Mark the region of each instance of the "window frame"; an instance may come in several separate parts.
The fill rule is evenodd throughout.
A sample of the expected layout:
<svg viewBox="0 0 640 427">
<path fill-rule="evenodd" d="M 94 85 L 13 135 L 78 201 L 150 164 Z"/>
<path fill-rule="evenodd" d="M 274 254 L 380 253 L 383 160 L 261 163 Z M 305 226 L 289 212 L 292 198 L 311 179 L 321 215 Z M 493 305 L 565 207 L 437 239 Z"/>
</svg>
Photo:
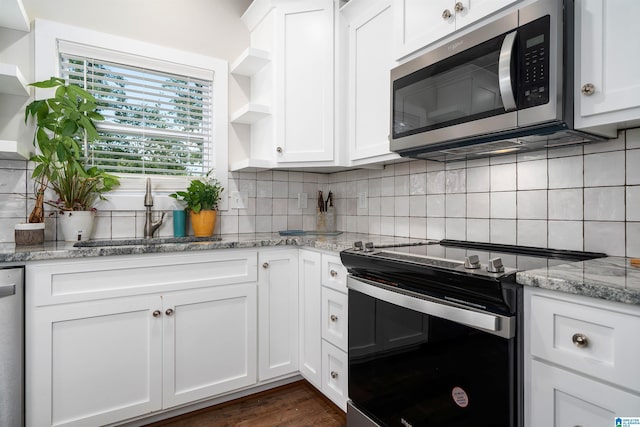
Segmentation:
<svg viewBox="0 0 640 427">
<path fill-rule="evenodd" d="M 212 108 L 213 118 L 213 154 L 216 178 L 226 190 L 228 185 L 228 62 L 222 59 L 162 46 L 83 28 L 40 19 L 34 21 L 35 47 L 35 81 L 45 80 L 52 76 L 60 77 L 58 42 L 62 41 L 85 46 L 89 49 L 101 50 L 123 59 L 128 57 L 134 61 L 137 66 L 153 68 L 159 63 L 166 65 L 165 71 L 170 70 L 172 64 L 176 64 L 176 69 L 191 67 L 213 72 L 213 90 L 214 96 Z M 165 196 L 175 191 L 185 189 L 192 177 L 149 175 L 116 174 L 121 177 L 121 185 L 106 195 L 109 200 L 100 202 L 96 207 L 100 210 L 141 210 L 143 206 L 146 176 L 151 178 L 154 195 L 154 210 L 167 210 L 181 207 L 175 200 Z M 225 191 L 218 209 L 226 210 L 228 206 L 228 191 Z M 46 89 L 36 89 L 36 98 L 43 98 L 50 95 Z"/>
</svg>

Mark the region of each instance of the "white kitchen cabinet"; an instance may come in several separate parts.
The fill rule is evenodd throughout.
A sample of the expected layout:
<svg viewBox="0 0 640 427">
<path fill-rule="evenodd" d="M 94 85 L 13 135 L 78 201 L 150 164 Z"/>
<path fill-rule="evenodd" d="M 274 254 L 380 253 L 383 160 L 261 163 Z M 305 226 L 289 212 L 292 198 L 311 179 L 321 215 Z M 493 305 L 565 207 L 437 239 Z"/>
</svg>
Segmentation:
<svg viewBox="0 0 640 427">
<path fill-rule="evenodd" d="M 393 21 L 391 0 L 352 0 L 340 11 L 348 22 L 348 120 L 348 134 L 349 158 L 353 165 L 393 159 L 399 156 L 389 151 L 390 117 L 390 70 L 396 65 L 393 56 Z"/>
<path fill-rule="evenodd" d="M 640 125 L 640 76 L 637 71 L 640 66 L 640 60 L 637 55 L 629 53 L 640 51 L 640 27 L 637 22 L 637 18 L 640 14 L 640 2 L 633 2 L 622 0 L 576 0 L 575 97 L 575 127 L 614 137 L 616 129 Z"/>
<path fill-rule="evenodd" d="M 322 288 L 322 338 L 344 351 L 347 349 L 347 332 L 348 318 L 347 295 L 325 287 Z"/>
<path fill-rule="evenodd" d="M 489 0 L 432 0 L 428 1 L 420 0 L 393 0 L 394 14 L 395 48 L 395 58 L 400 59 L 454 32 L 472 24 L 490 15 L 515 3 L 520 0 L 507 0 L 503 1 Z"/>
<path fill-rule="evenodd" d="M 321 369 L 322 371 L 321 345 L 322 341 L 321 330 L 321 253 L 307 250 L 299 250 L 299 310 L 300 346 L 300 373 L 312 384 L 320 390 L 322 386 Z"/>
<path fill-rule="evenodd" d="M 217 251 L 199 253 L 114 257 L 97 260 L 70 260 L 34 262 L 26 266 L 26 426 L 63 426 L 102 425 L 121 421 L 254 384 L 257 380 L 257 255 L 255 251 Z"/>
<path fill-rule="evenodd" d="M 347 405 L 348 377 L 348 364 L 347 353 L 324 340 L 322 342 L 322 386 L 321 391 L 339 407 L 345 412 Z"/>
<path fill-rule="evenodd" d="M 259 377 L 261 381 L 299 371 L 298 362 L 298 258 L 297 249 L 264 249 L 259 252 L 258 303 L 259 369 Z"/>
<path fill-rule="evenodd" d="M 640 310 L 637 306 L 611 302 L 545 290 L 525 288 L 525 425 L 532 427 L 558 427 L 579 425 L 585 427 L 595 427 L 613 423 L 614 416 L 632 416 L 640 406 L 640 372 L 637 368 L 637 361 L 640 357 L 640 343 L 628 338 L 634 336 L 640 328 Z"/>
<path fill-rule="evenodd" d="M 334 0 L 299 0 L 279 3 L 276 9 L 276 41 L 275 54 L 277 58 L 275 122 L 276 126 L 274 150 L 278 164 L 301 163 L 332 163 L 334 158 Z"/>
</svg>

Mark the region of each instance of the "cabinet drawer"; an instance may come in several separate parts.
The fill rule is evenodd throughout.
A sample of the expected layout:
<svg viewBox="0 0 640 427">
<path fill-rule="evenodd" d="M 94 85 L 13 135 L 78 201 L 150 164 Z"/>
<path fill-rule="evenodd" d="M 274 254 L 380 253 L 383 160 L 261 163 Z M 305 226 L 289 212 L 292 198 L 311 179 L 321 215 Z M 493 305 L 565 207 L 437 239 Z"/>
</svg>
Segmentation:
<svg viewBox="0 0 640 427">
<path fill-rule="evenodd" d="M 611 303 L 604 304 L 595 300 L 592 302 L 582 298 L 571 301 L 534 293 L 530 298 L 530 324 L 528 328 L 530 337 L 531 353 L 534 357 L 546 360 L 590 376 L 636 391 L 640 391 L 640 370 L 637 365 L 640 358 L 640 343 L 635 338 L 640 327 L 640 317 L 624 312 L 633 308 L 620 308 L 620 311 L 615 311 L 618 305 Z"/>
<path fill-rule="evenodd" d="M 347 348 L 348 314 L 347 305 L 347 295 L 325 287 L 322 288 L 322 338 L 330 342 L 345 352 Z"/>
<path fill-rule="evenodd" d="M 347 292 L 346 282 L 347 270 L 342 264 L 340 259 L 338 256 L 323 254 L 322 257 L 322 285 L 332 288 L 340 292 Z"/>
<path fill-rule="evenodd" d="M 344 411 L 346 412 L 348 367 L 347 360 L 347 354 L 343 351 L 334 346 L 323 339 L 322 344 L 322 392 Z"/>
<path fill-rule="evenodd" d="M 533 361 L 531 368 L 531 382 L 532 394 L 529 427 L 554 427 L 571 426 L 592 427 L 613 426 L 615 416 L 636 416 L 640 407 L 640 397 L 562 369 L 550 366 L 538 361 Z"/>
<path fill-rule="evenodd" d="M 29 264 L 26 269 L 27 304 L 31 306 L 39 306 L 133 295 L 189 289 L 211 286 L 253 282 L 257 281 L 257 251 L 222 250 L 137 256 L 117 256 L 93 259 L 34 262 Z"/>
</svg>

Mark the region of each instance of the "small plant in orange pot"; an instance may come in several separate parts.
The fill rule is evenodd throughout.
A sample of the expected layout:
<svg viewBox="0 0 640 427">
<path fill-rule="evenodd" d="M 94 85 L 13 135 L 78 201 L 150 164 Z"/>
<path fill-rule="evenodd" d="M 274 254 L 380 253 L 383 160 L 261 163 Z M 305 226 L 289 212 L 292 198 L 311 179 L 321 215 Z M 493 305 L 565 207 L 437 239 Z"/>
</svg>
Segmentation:
<svg viewBox="0 0 640 427">
<path fill-rule="evenodd" d="M 217 215 L 217 209 L 221 194 L 224 189 L 216 179 L 210 177 L 211 170 L 206 176 L 200 179 L 196 179 L 192 181 L 186 191 L 180 191 L 170 194 L 170 196 L 186 204 L 185 209 L 189 212 L 191 225 L 196 237 L 207 237 L 212 236 L 215 226 Z"/>
</svg>

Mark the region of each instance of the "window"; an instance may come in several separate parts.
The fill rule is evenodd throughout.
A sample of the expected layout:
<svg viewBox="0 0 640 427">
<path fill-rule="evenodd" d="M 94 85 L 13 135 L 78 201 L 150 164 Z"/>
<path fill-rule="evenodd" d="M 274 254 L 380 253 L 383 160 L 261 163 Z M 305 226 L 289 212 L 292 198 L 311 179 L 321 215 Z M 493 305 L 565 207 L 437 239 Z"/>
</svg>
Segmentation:
<svg viewBox="0 0 640 427">
<path fill-rule="evenodd" d="M 116 159 L 105 147 L 94 146 L 91 154 L 87 148 L 87 157 L 104 167 L 118 167 L 121 185 L 108 194 L 108 201 L 103 201 L 98 208 L 102 210 L 123 211 L 139 210 L 145 189 L 144 175 L 151 176 L 154 195 L 154 209 L 165 210 L 176 208 L 175 200 L 166 196 L 172 192 L 186 188 L 191 177 L 211 169 L 224 188 L 228 188 L 228 62 L 222 59 L 111 34 L 40 19 L 34 21 L 35 32 L 34 81 L 45 80 L 52 76 L 72 77 L 61 63 L 74 64 L 73 75 L 80 71 L 74 67 L 83 62 L 82 82 L 91 83 L 90 74 L 94 72 L 93 82 L 110 79 L 109 83 L 95 88 L 88 87 L 89 91 L 106 89 L 126 91 L 127 96 L 107 91 L 101 95 L 104 106 L 103 115 L 119 118 L 95 123 L 106 137 L 100 143 L 115 146 L 120 158 Z M 146 92 L 154 83 L 156 88 L 172 94 L 173 103 L 164 97 L 157 107 L 155 102 L 147 108 L 156 108 L 164 114 L 131 117 L 116 113 L 117 108 L 127 109 L 129 105 L 142 109 L 132 98 L 151 99 L 156 95 L 140 94 L 134 91 Z M 195 99 L 201 96 L 203 105 L 202 122 L 196 125 L 193 119 L 200 117 L 194 102 L 186 108 L 176 86 L 183 90 L 189 88 L 188 94 Z M 119 75 L 142 77 L 122 88 Z M 137 159 L 127 155 L 125 148 L 133 153 L 135 144 L 140 144 L 136 149 L 144 155 Z M 45 89 L 36 89 L 35 96 L 41 98 L 46 97 Z M 150 124 L 144 128 L 133 126 L 126 121 Z M 204 113 L 205 96 L 210 97 L 208 113 Z M 220 209 L 226 210 L 227 197 L 222 197 Z M 157 148 L 153 157 L 144 151 Z M 157 115 L 168 121 L 162 124 L 157 119 Z M 138 170 L 125 169 L 135 164 Z M 147 148 L 142 145 L 141 140 L 146 140 Z M 172 157 L 171 161 L 163 162 L 168 156 Z M 195 153 L 203 146 L 201 155 Z"/>
<path fill-rule="evenodd" d="M 70 82 L 79 85 L 95 96 L 99 107 L 98 111 L 106 120 L 95 122 L 100 138 L 84 148 L 89 162 L 113 173 L 127 173 L 173 175 L 205 175 L 213 163 L 212 113 L 213 81 L 186 75 L 180 75 L 71 53 L 67 51 L 82 50 L 67 43 L 60 43 L 60 62 L 61 76 Z"/>
</svg>

